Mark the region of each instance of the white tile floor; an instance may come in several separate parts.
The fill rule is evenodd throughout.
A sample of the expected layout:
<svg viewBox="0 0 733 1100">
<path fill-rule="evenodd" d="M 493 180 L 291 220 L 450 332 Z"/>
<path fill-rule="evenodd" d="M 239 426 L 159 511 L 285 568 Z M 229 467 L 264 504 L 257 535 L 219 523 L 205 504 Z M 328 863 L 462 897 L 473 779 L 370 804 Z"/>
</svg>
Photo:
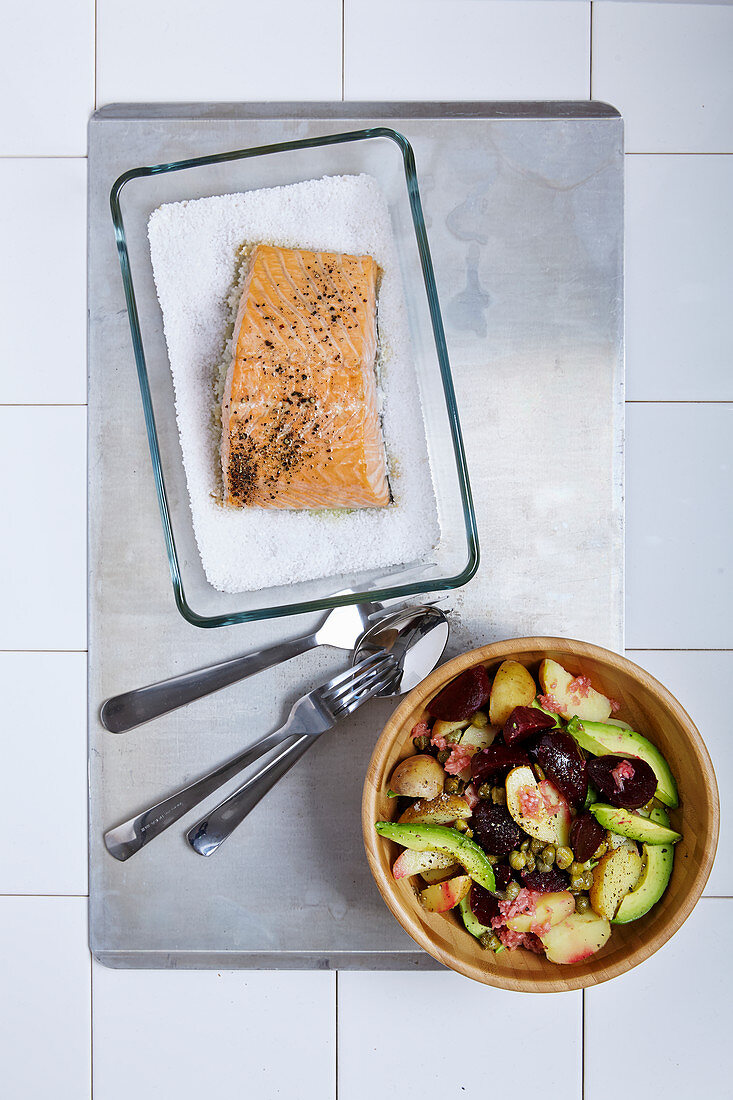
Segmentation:
<svg viewBox="0 0 733 1100">
<path fill-rule="evenodd" d="M 725 832 L 706 897 L 676 938 L 638 971 L 585 995 L 539 998 L 504 994 L 443 974 L 117 972 L 91 966 L 86 944 L 84 657 L 85 389 L 84 224 L 86 120 L 96 101 L 361 98 L 601 98 L 621 108 L 627 123 L 628 494 L 627 643 L 631 656 L 672 687 L 703 730 L 715 761 L 724 802 L 733 763 L 726 713 L 733 662 L 731 599 L 733 384 L 730 304 L 732 298 L 733 6 L 722 4 L 569 0 L 285 0 L 215 0 L 205 5 L 167 0 L 31 0 L 4 13 L 5 50 L 0 82 L 0 235 L 3 241 L 0 369 L 0 682 L 5 765 L 0 783 L 7 832 L 0 860 L 0 1088 L 7 1100 L 110 1100 L 172 1096 L 185 1100 L 213 1091 L 257 1097 L 363 1100 L 388 1085 L 397 1097 L 480 1097 L 511 1088 L 531 1051 L 542 1059 L 542 1094 L 550 1100 L 610 1100 L 622 1087 L 640 1095 L 695 1091 L 714 1100 L 730 1095 L 730 969 L 724 944 L 733 913 L 733 853 Z M 452 1041 L 460 1028 L 468 1058 L 456 1057 Z M 33 776 L 36 800 L 29 813 L 27 777 Z M 15 846 L 12 828 L 31 819 Z M 623 1057 L 623 1077 L 608 1060 Z M 19 453 L 31 456 L 16 474 Z"/>
</svg>

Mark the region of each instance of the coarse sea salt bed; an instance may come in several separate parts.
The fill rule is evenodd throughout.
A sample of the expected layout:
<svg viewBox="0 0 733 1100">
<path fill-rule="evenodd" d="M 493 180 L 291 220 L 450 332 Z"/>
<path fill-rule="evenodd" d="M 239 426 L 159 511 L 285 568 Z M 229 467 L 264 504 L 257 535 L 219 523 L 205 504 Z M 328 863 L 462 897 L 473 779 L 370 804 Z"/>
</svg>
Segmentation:
<svg viewBox="0 0 733 1100">
<path fill-rule="evenodd" d="M 175 392 L 176 412 L 196 540 L 207 581 L 219 591 L 233 593 L 406 563 L 424 558 L 439 539 L 439 526 L 399 268 L 386 201 L 372 177 L 363 175 L 330 177 L 274 188 L 166 204 L 151 213 L 148 232 L 154 277 L 161 310 Z M 220 503 L 221 476 L 219 452 L 221 374 L 231 352 L 231 340 L 243 246 L 257 243 L 373 256 L 382 270 L 378 304 L 379 348 L 377 366 L 383 430 L 393 502 L 384 508 L 318 511 L 226 507 Z"/>
</svg>

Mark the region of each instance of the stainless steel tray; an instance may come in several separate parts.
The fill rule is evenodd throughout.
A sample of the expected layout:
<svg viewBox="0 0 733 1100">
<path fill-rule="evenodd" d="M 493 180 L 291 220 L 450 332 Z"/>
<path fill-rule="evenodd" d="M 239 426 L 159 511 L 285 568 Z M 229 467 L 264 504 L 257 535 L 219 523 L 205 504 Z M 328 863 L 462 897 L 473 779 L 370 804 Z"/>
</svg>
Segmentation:
<svg viewBox="0 0 733 1100">
<path fill-rule="evenodd" d="M 622 373 L 623 129 L 615 109 L 593 102 L 541 104 L 328 104 L 111 106 L 94 114 L 89 129 L 89 604 L 90 941 L 94 956 L 111 967 L 434 968 L 438 965 L 412 943 L 384 906 L 368 872 L 358 824 L 361 788 L 369 754 L 393 704 L 375 701 L 316 746 L 215 857 L 207 861 L 190 852 L 177 826 L 124 865 L 110 858 L 102 844 L 103 831 L 279 723 L 290 700 L 345 663 L 338 653 L 311 654 L 125 735 L 109 735 L 97 720 L 102 699 L 120 691 L 302 632 L 312 619 L 287 619 L 205 631 L 185 623 L 173 604 L 109 208 L 109 188 L 120 173 L 132 167 L 322 133 L 385 122 L 405 133 L 414 147 L 475 498 L 483 560 L 475 580 L 448 598 L 453 630 L 449 654 L 502 637 L 541 633 L 581 638 L 619 650 L 623 644 L 623 410 Z"/>
</svg>

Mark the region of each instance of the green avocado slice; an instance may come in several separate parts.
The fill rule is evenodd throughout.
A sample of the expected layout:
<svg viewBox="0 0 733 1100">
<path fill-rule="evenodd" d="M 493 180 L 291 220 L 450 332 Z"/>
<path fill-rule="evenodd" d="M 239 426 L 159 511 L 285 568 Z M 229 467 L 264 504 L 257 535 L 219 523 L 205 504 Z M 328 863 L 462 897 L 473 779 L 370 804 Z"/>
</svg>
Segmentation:
<svg viewBox="0 0 733 1100">
<path fill-rule="evenodd" d="M 624 897 L 612 923 L 621 924 L 635 920 L 646 914 L 660 899 L 666 890 L 673 869 L 674 855 L 674 847 L 670 844 L 643 844 L 642 850 L 644 864 L 641 875 L 634 889 Z M 669 817 L 665 810 L 657 807 L 651 811 L 650 819 L 662 826 L 669 827 Z"/>
<path fill-rule="evenodd" d="M 612 832 L 649 845 L 660 845 L 673 844 L 681 839 L 681 834 L 662 824 L 655 821 L 651 818 L 645 818 L 631 811 L 596 802 L 588 808 L 602 826 Z"/>
<path fill-rule="evenodd" d="M 640 734 L 611 724 L 583 721 L 573 716 L 566 729 L 584 750 L 598 756 L 608 754 L 641 758 L 650 765 L 657 779 L 656 798 L 673 809 L 679 805 L 677 785 L 673 775 L 664 757 L 654 745 Z"/>
<path fill-rule="evenodd" d="M 459 903 L 459 907 L 465 928 L 469 932 L 478 939 L 482 935 L 493 930 L 490 927 L 483 925 L 476 917 L 470 907 L 469 899 L 469 895 L 465 895 Z"/>
<path fill-rule="evenodd" d="M 486 889 L 493 892 L 496 887 L 493 869 L 483 850 L 473 841 L 458 830 L 445 826 L 426 824 L 402 824 L 386 821 L 376 822 L 375 828 L 379 835 L 396 842 L 409 849 L 419 851 L 433 850 L 446 852 L 454 856 L 456 860 L 462 864 L 471 878 Z"/>
</svg>

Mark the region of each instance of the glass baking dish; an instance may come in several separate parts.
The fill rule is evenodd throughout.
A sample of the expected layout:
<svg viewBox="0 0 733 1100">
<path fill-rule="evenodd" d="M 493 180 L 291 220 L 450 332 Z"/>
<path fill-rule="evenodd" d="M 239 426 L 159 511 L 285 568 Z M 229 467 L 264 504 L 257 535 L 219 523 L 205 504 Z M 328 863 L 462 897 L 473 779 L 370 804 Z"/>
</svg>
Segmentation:
<svg viewBox="0 0 733 1100">
<path fill-rule="evenodd" d="M 215 627 L 324 609 L 365 599 L 381 600 L 461 587 L 475 574 L 479 561 L 478 539 L 465 455 L 412 148 L 405 136 L 388 127 L 372 127 L 132 169 L 115 180 L 110 200 L 153 469 L 176 604 L 184 619 L 199 627 Z M 163 203 L 290 184 L 327 175 L 363 174 L 374 176 L 388 204 L 404 292 L 414 361 L 418 377 L 441 534 L 427 561 L 413 562 L 378 571 L 370 570 L 235 594 L 219 592 L 206 579 L 196 546 L 175 413 L 173 386 L 148 246 L 147 225 L 151 212 Z"/>
</svg>

